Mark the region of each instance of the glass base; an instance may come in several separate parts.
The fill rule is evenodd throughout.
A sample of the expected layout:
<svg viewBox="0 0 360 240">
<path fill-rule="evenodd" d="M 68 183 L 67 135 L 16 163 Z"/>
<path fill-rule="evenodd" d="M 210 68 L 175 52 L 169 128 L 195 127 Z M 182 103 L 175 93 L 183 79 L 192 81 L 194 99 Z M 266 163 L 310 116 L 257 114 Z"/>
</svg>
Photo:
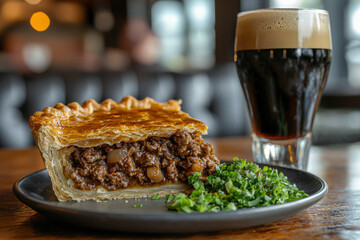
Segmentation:
<svg viewBox="0 0 360 240">
<path fill-rule="evenodd" d="M 271 140 L 263 138 L 258 137 L 256 134 L 252 134 L 252 148 L 255 162 L 282 166 L 300 169 L 305 170 L 307 169 L 309 152 L 311 144 L 311 138 L 313 134 L 309 133 L 303 137 L 294 139 L 280 140 Z"/>
</svg>

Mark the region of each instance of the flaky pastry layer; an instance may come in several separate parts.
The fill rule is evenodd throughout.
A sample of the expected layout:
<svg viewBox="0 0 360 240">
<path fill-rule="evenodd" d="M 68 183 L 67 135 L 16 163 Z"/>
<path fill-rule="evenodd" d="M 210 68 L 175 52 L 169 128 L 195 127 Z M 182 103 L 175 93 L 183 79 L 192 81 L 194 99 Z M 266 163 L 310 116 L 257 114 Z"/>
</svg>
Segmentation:
<svg viewBox="0 0 360 240">
<path fill-rule="evenodd" d="M 191 133 L 196 132 L 203 134 L 207 134 L 207 126 L 200 121 L 192 118 L 186 113 L 182 112 L 180 108 L 181 101 L 170 100 L 166 103 L 159 103 L 150 98 L 146 98 L 141 101 L 129 96 L 118 102 L 109 99 L 99 104 L 93 100 L 88 100 L 81 106 L 77 103 L 72 103 L 68 105 L 58 104 L 52 108 L 47 106 L 42 112 L 37 112 L 30 117 L 30 126 L 36 142 L 41 138 L 41 135 L 46 135 L 54 140 L 53 144 L 59 148 L 72 145 L 83 147 L 89 147 L 96 146 L 100 144 L 112 144 L 124 141 L 134 141 L 143 140 L 150 136 L 168 137 L 178 130 L 183 129 Z"/>
</svg>

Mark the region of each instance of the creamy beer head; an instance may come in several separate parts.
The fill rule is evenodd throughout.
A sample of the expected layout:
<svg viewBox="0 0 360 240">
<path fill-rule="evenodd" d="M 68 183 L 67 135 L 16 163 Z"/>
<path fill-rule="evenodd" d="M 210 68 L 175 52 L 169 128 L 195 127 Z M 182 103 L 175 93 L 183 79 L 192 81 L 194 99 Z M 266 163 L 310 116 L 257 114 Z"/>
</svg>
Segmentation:
<svg viewBox="0 0 360 240">
<path fill-rule="evenodd" d="M 237 19 L 237 24 L 235 46 L 235 51 L 262 49 L 280 49 L 299 48 L 330 49 L 332 48 L 330 33 L 329 16 L 327 12 L 323 10 L 305 9 L 263 9 L 239 13 Z"/>
</svg>

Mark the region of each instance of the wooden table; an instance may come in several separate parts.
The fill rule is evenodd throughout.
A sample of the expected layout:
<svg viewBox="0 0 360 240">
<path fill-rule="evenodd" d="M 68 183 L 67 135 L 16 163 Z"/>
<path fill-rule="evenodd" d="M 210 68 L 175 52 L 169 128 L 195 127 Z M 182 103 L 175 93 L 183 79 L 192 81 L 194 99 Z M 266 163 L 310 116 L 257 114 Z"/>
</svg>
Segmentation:
<svg viewBox="0 0 360 240">
<path fill-rule="evenodd" d="M 36 212 L 17 200 L 12 191 L 12 185 L 18 179 L 44 167 L 37 149 L 33 148 L 21 150 L 0 149 L 0 239 L 66 239 L 70 238 L 83 239 L 137 239 L 141 238 L 152 239 L 158 238 L 165 239 L 284 239 L 360 239 L 360 144 L 354 144 L 343 146 L 319 147 L 311 147 L 309 171 L 321 177 L 328 183 L 329 191 L 327 195 L 322 201 L 302 212 L 290 218 L 261 226 L 242 230 L 188 235 L 163 235 L 155 234 L 147 235 L 113 232 L 82 228 L 52 220 Z M 225 139 L 217 139 L 209 141 L 214 145 L 218 157 L 222 159 L 232 159 L 235 155 L 252 161 L 250 138 L 227 138 Z"/>
</svg>

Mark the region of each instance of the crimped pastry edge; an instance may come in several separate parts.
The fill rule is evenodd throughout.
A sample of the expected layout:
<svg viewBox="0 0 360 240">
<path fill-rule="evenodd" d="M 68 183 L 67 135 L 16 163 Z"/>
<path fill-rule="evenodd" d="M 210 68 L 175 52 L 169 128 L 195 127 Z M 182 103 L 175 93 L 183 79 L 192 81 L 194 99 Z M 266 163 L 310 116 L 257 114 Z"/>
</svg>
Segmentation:
<svg viewBox="0 0 360 240">
<path fill-rule="evenodd" d="M 29 125 L 32 130 L 32 134 L 37 145 L 41 144 L 41 139 L 51 141 L 53 146 L 58 149 L 73 145 L 81 147 L 91 147 L 99 145 L 102 143 L 111 145 L 123 141 L 134 141 L 143 140 L 148 136 L 168 137 L 177 130 L 183 129 L 191 133 L 196 132 L 203 134 L 207 134 L 207 126 L 199 120 L 192 118 L 186 113 L 181 111 L 181 100 L 170 100 L 165 103 L 160 103 L 149 97 L 139 100 L 131 96 L 126 96 L 122 101 L 118 102 L 108 99 L 99 104 L 92 99 L 86 101 L 81 105 L 75 102 L 65 105 L 61 103 L 57 104 L 53 107 L 47 107 L 42 111 L 36 112 L 29 118 Z M 96 128 L 85 137 L 78 136 L 69 141 L 67 135 L 63 134 L 63 130 L 61 129 L 62 121 L 66 121 L 71 118 L 79 116 L 86 117 L 97 111 L 110 111 L 113 109 L 119 110 L 146 109 L 159 111 L 180 112 L 181 116 L 194 120 L 181 126 L 177 125 L 169 126 L 165 126 L 155 129 L 136 129 L 136 131 L 130 127 L 125 125 L 110 129 L 102 128 Z"/>
<path fill-rule="evenodd" d="M 120 102 L 116 102 L 111 99 L 104 100 L 103 102 L 99 103 L 92 99 L 87 100 L 81 106 L 78 102 L 73 102 L 67 105 L 60 103 L 57 104 L 53 107 L 47 107 L 40 111 L 36 112 L 30 117 L 29 122 L 29 127 L 34 131 L 35 131 L 45 124 L 57 124 L 58 119 L 64 119 L 80 115 L 84 116 L 92 114 L 93 112 L 102 110 L 105 111 L 109 111 L 114 108 L 129 110 L 136 108 L 137 109 L 148 109 L 152 108 L 157 109 L 163 109 L 175 111 L 180 111 L 181 107 L 180 106 L 182 102 L 181 100 L 170 100 L 165 103 L 160 103 L 149 97 L 139 100 L 131 96 L 125 96 Z"/>
</svg>

